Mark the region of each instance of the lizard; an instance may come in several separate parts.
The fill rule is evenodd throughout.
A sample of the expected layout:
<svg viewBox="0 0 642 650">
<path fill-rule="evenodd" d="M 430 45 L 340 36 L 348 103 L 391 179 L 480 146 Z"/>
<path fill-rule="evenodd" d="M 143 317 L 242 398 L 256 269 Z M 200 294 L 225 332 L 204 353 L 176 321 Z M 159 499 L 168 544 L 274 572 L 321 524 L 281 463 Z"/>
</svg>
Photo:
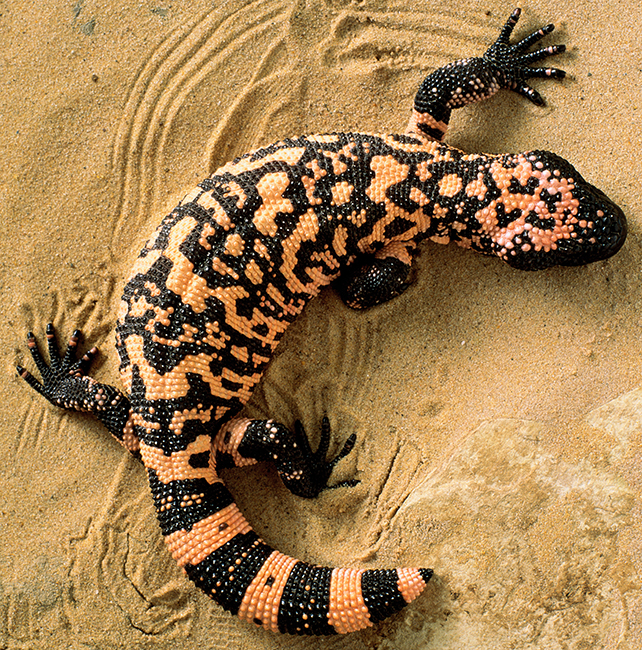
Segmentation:
<svg viewBox="0 0 642 650">
<path fill-rule="evenodd" d="M 540 106 L 544 98 L 527 82 L 531 78 L 563 79 L 564 70 L 529 65 L 565 51 L 564 44 L 530 49 L 555 28 L 550 23 L 513 44 L 510 38 L 521 11 L 516 8 L 484 55 L 455 61 L 429 74 L 418 90 L 409 122 L 404 134 L 334 133 L 290 138 L 256 149 L 227 163 L 193 189 L 161 223 L 136 260 L 122 295 L 116 330 L 116 343 L 125 393 L 87 375 L 96 347 L 77 358 L 80 330 L 75 331 L 61 356 L 52 323 L 46 327 L 50 364 L 41 355 L 34 333 L 28 332 L 27 343 L 43 383 L 22 366 L 16 368 L 22 378 L 57 407 L 92 413 L 146 467 L 160 526 L 172 556 L 201 590 L 231 613 L 268 630 L 294 634 L 330 635 L 363 629 L 401 609 L 419 595 L 433 575 L 427 568 L 374 569 L 317 567 L 274 550 L 251 529 L 219 475 L 220 468 L 272 461 L 286 487 L 297 496 L 313 498 L 326 488 L 334 467 L 356 444 L 352 433 L 334 459 L 326 460 L 331 435 L 328 417 L 323 418 L 319 445 L 314 453 L 300 423 L 291 428 L 273 420 L 253 420 L 240 415 L 285 331 L 312 298 L 334 280 L 344 303 L 355 309 L 372 308 L 405 292 L 415 248 L 424 240 L 457 244 L 501 259 L 517 269 L 536 270 L 556 265 L 578 265 L 608 258 L 619 250 L 627 236 L 624 212 L 563 158 L 544 150 L 495 155 L 465 153 L 443 142 L 453 109 L 486 99 L 505 88 Z"/>
</svg>

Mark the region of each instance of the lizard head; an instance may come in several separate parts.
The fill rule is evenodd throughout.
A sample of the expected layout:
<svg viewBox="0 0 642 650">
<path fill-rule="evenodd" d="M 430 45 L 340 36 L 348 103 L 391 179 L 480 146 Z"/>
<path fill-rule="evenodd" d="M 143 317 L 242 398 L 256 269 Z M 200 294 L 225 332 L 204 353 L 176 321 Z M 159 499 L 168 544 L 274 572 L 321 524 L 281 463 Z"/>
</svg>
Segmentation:
<svg viewBox="0 0 642 650">
<path fill-rule="evenodd" d="M 537 270 L 557 265 L 570 266 L 582 265 L 611 257 L 622 247 L 627 233 L 626 219 L 623 211 L 600 190 L 584 180 L 574 167 L 561 157 L 546 151 L 535 151 L 522 154 L 501 156 L 496 159 L 490 170 L 500 195 L 495 201 L 493 212 L 502 214 L 503 227 L 495 228 L 492 236 L 495 252 L 511 266 L 526 270 Z"/>
</svg>

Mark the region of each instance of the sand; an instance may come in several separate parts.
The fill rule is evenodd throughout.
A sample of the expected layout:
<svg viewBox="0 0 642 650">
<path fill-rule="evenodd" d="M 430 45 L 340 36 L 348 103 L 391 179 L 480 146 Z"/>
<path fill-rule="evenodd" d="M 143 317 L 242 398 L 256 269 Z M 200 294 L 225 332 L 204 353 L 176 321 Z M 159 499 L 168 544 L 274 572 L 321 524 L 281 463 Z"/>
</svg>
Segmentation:
<svg viewBox="0 0 642 650">
<path fill-rule="evenodd" d="M 63 337 L 81 326 L 87 343 L 102 348 L 94 373 L 101 382 L 119 383 L 112 335 L 122 286 L 138 250 L 160 219 L 192 185 L 234 155 L 287 135 L 338 130 L 400 131 L 405 125 L 416 88 L 427 72 L 456 58 L 480 54 L 496 36 L 512 4 L 459 0 L 455 2 L 277 0 L 171 3 L 27 2 L 1 3 L 1 258 L 3 383 L 0 524 L 0 648 L 347 648 L 475 650 L 642 647 L 642 542 L 641 489 L 642 412 L 640 243 L 641 55 L 639 6 L 632 1 L 526 3 L 518 34 L 553 20 L 559 29 L 547 42 L 565 42 L 570 51 L 555 61 L 571 74 L 565 81 L 535 81 L 548 103 L 541 109 L 508 92 L 454 114 L 447 141 L 468 151 L 506 152 L 541 147 L 557 151 L 624 208 L 631 227 L 627 244 L 615 258 L 586 267 L 526 273 L 452 246 L 423 245 L 410 288 L 401 298 L 364 313 L 350 312 L 330 289 L 310 305 L 289 332 L 246 412 L 292 423 L 299 418 L 316 441 L 323 413 L 331 417 L 335 450 L 352 431 L 358 435 L 357 449 L 337 468 L 336 479 L 359 477 L 361 484 L 306 501 L 288 494 L 269 465 L 231 471 L 225 477 L 241 508 L 264 539 L 281 550 L 314 563 L 371 567 L 432 566 L 437 573 L 423 596 L 403 612 L 363 633 L 318 641 L 273 635 L 240 622 L 209 601 L 184 578 L 163 547 L 143 469 L 89 417 L 56 411 L 15 376 L 15 362 L 30 366 L 23 333 L 53 321 Z"/>
</svg>

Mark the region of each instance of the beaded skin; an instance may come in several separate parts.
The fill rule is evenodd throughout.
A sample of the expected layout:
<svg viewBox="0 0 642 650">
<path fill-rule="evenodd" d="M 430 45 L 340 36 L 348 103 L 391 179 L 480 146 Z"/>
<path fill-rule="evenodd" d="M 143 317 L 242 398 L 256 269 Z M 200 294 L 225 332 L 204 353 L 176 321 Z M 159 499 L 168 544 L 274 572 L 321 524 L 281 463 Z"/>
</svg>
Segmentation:
<svg viewBox="0 0 642 650">
<path fill-rule="evenodd" d="M 300 424 L 292 430 L 273 420 L 251 420 L 238 415 L 262 376 L 286 328 L 321 289 L 335 279 L 342 299 L 353 308 L 373 307 L 404 292 L 415 246 L 421 241 L 450 242 L 499 258 L 516 268 L 534 270 L 556 265 L 577 265 L 604 259 L 618 251 L 627 235 L 622 211 L 560 156 L 542 150 L 500 155 L 466 154 L 441 142 L 453 109 L 489 97 L 502 88 L 516 91 L 538 105 L 544 101 L 525 81 L 531 77 L 562 78 L 562 70 L 527 65 L 563 51 L 563 45 L 527 51 L 554 28 L 549 24 L 514 45 L 508 40 L 520 13 L 516 9 L 485 56 L 454 62 L 430 74 L 421 86 L 405 134 L 334 133 L 286 139 L 251 152 L 225 165 L 191 191 L 163 221 L 141 252 L 124 289 L 115 335 L 125 393 L 85 376 L 96 348 L 75 360 L 79 332 L 75 332 L 63 357 L 59 357 L 52 325 L 47 328 L 51 364 L 43 360 L 32 333 L 27 343 L 42 377 L 42 384 L 21 366 L 17 371 L 30 385 L 59 407 L 93 412 L 128 450 L 145 463 L 161 529 L 171 554 L 197 586 L 228 611 L 267 630 L 296 634 L 342 634 L 370 626 L 404 607 L 423 591 L 433 572 L 422 568 L 376 569 L 319 567 L 291 558 L 270 547 L 251 529 L 218 474 L 222 467 L 249 465 L 258 461 L 273 461 L 285 485 L 295 494 L 311 498 L 325 488 L 334 466 L 352 449 L 356 437 L 350 436 L 336 458 L 326 460 L 330 436 L 329 421 L 324 417 L 320 446 L 314 453 Z"/>
</svg>

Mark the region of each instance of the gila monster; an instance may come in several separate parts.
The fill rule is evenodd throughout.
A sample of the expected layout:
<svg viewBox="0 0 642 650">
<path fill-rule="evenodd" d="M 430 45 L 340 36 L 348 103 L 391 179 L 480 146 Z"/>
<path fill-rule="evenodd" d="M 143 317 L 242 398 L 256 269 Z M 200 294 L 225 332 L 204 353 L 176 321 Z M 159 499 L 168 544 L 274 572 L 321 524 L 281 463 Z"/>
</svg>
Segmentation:
<svg viewBox="0 0 642 650">
<path fill-rule="evenodd" d="M 286 487 L 298 496 L 313 497 L 325 488 L 334 466 L 355 444 L 352 434 L 334 460 L 325 460 L 331 431 L 324 417 L 319 448 L 313 453 L 300 423 L 292 430 L 273 420 L 253 420 L 237 415 L 252 393 L 286 328 L 319 291 L 342 274 L 338 288 L 343 301 L 352 308 L 373 307 L 405 291 L 414 249 L 420 241 L 450 242 L 501 258 L 515 268 L 535 270 L 557 265 L 579 265 L 610 257 L 622 246 L 627 232 L 624 213 L 561 157 L 545 151 L 498 155 L 466 154 L 442 142 L 452 109 L 488 98 L 502 88 L 517 92 L 538 106 L 545 102 L 525 80 L 534 77 L 564 78 L 564 70 L 528 66 L 565 50 L 563 44 L 529 50 L 554 28 L 548 24 L 513 45 L 509 39 L 521 11 L 515 9 L 494 44 L 480 57 L 456 61 L 429 74 L 419 89 L 405 134 L 334 133 L 286 139 L 235 158 L 193 189 L 165 219 L 142 250 L 124 290 L 115 332 L 125 393 L 85 375 L 97 349 L 75 358 L 80 332 L 74 331 L 64 356 L 59 355 L 52 324 L 47 326 L 50 366 L 43 360 L 32 332 L 26 339 L 43 384 L 19 365 L 18 374 L 56 406 L 93 413 L 124 446 L 145 464 L 162 532 L 173 557 L 198 586 L 225 609 L 270 631 L 319 635 L 345 633 L 373 625 L 413 600 L 433 575 L 430 569 L 403 568 L 391 570 L 311 566 L 274 550 L 251 529 L 219 476 L 219 468 L 272 460 Z"/>
</svg>

